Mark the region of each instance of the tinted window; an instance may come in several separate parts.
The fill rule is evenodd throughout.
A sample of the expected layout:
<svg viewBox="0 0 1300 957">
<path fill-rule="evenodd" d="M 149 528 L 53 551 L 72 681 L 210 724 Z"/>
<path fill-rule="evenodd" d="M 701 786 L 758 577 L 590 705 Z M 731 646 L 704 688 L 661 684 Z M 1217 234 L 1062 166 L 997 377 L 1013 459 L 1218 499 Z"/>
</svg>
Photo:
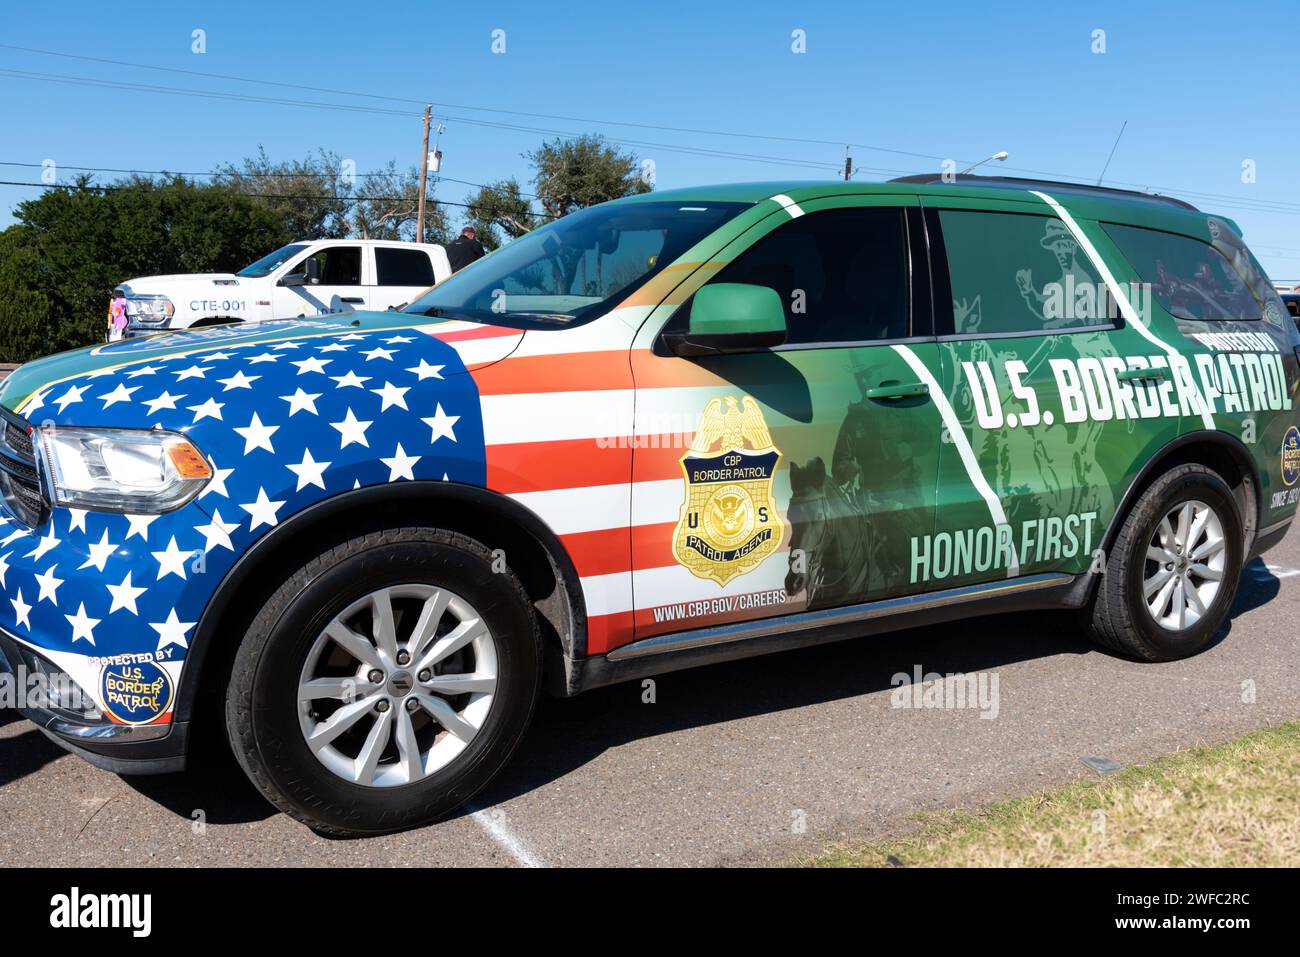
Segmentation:
<svg viewBox="0 0 1300 957">
<path fill-rule="evenodd" d="M 867 208 L 831 210 L 803 215 L 767 234 L 720 271 L 714 282 L 759 284 L 776 290 L 785 306 L 789 344 L 829 343 L 902 338 L 909 335 L 908 262 L 903 210 Z"/>
<path fill-rule="evenodd" d="M 1189 237 L 1138 227 L 1104 223 L 1104 229 L 1133 267 L 1142 281 L 1150 285 L 1157 302 L 1174 317 L 1190 320 L 1257 320 L 1262 318 L 1263 307 L 1232 263 L 1218 250 L 1209 244 Z"/>
<path fill-rule="evenodd" d="M 978 211 L 940 210 L 939 215 L 949 267 L 956 334 L 1020 333 L 1099 325 L 1110 322 L 1109 298 L 1085 254 L 1066 225 L 1055 217 Z"/>
<path fill-rule="evenodd" d="M 375 251 L 377 271 L 377 284 L 381 286 L 414 286 L 427 287 L 434 285 L 435 279 L 431 260 L 426 252 L 416 249 L 404 249 L 377 247 Z"/>
<path fill-rule="evenodd" d="M 333 247 L 319 251 L 306 258 L 315 258 L 320 264 L 320 284 L 325 285 L 361 285 L 361 247 Z M 295 271 L 302 271 L 304 265 L 300 262 Z"/>
</svg>

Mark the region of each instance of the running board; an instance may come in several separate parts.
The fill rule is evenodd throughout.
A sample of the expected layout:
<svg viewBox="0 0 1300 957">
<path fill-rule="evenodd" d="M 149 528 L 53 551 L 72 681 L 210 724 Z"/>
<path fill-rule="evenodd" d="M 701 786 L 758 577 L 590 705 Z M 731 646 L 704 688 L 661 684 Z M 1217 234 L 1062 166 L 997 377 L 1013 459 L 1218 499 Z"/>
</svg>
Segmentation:
<svg viewBox="0 0 1300 957">
<path fill-rule="evenodd" d="M 604 657 L 610 662 L 621 662 L 767 637 L 828 628 L 863 621 L 868 621 L 1068 585 L 1075 581 L 1075 575 L 1046 573 L 921 594 L 739 623 L 667 634 L 641 640 L 611 651 Z"/>
</svg>

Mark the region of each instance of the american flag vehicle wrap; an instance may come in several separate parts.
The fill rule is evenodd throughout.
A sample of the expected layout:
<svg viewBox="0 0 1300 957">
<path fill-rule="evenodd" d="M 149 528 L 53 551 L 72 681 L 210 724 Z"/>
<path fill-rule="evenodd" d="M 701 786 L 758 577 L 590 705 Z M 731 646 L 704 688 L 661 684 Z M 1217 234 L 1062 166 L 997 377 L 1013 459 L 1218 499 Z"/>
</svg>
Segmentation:
<svg viewBox="0 0 1300 957">
<path fill-rule="evenodd" d="M 155 662 L 178 683 L 191 636 L 217 584 L 252 543 L 282 521 L 323 498 L 354 488 L 392 482 L 426 480 L 483 485 L 486 473 L 484 437 L 477 389 L 459 347 L 472 365 L 489 363 L 509 352 L 521 336 L 466 324 L 442 330 L 381 316 L 360 324 L 274 323 L 252 336 L 222 329 L 117 344 L 95 350 L 95 360 L 110 363 L 103 368 L 46 385 L 14 405 L 27 422 L 44 426 L 85 422 L 84 408 L 93 407 L 98 426 L 165 429 L 190 436 L 208 454 L 214 477 L 194 501 L 174 513 L 127 515 L 59 507 L 36 529 L 9 516 L 0 516 L 1 629 L 45 653 L 87 690 L 100 688 L 99 671 L 119 660 Z M 17 376 L 5 391 L 6 398 L 24 381 Z"/>
<path fill-rule="evenodd" d="M 70 375 L 16 396 L 31 380 L 31 368 L 9 380 L 2 397 L 31 425 L 77 425 L 91 408 L 98 427 L 167 430 L 190 436 L 209 458 L 214 477 L 196 500 L 178 511 L 155 515 L 127 515 L 59 507 L 37 528 L 0 516 L 0 629 L 48 656 L 85 688 L 99 695 L 103 670 L 120 663 L 155 662 L 178 686 L 191 638 L 218 584 L 260 536 L 330 495 L 394 482 L 437 481 L 478 486 L 509 497 L 539 517 L 562 543 L 580 579 L 588 654 L 601 654 L 672 625 L 653 616 L 656 606 L 778 588 L 786 572 L 781 554 L 726 588 L 692 575 L 672 558 L 671 541 L 682 498 L 681 457 L 708 398 L 726 393 L 727 384 L 701 372 L 686 389 L 664 382 L 642 393 L 644 425 L 637 440 L 633 366 L 654 359 L 646 349 L 629 357 L 637 320 L 651 311 L 633 302 L 600 322 L 566 334 L 458 322 L 429 323 L 391 313 L 260 324 L 255 335 L 229 326 L 112 344 L 92 350 L 92 371 Z M 639 605 L 633 598 L 634 553 L 644 595 Z M 634 468 L 633 447 L 644 446 Z"/>
</svg>

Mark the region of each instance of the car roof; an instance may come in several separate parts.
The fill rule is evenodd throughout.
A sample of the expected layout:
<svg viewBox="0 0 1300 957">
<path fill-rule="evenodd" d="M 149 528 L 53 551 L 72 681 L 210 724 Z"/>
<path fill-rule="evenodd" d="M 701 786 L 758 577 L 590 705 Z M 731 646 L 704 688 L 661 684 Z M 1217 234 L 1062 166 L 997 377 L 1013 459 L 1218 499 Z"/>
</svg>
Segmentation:
<svg viewBox="0 0 1300 957">
<path fill-rule="evenodd" d="M 1146 226 L 1206 238 L 1208 214 L 1179 199 L 1159 194 L 1057 181 L 960 175 L 947 182 L 940 174 L 923 174 L 882 182 L 805 181 L 773 181 L 714 185 L 666 190 L 657 190 L 615 201 L 621 203 L 656 202 L 732 202 L 754 204 L 782 195 L 797 203 L 836 195 L 881 195 L 945 197 L 968 200 L 986 200 L 991 203 L 1024 202 L 1041 208 L 1044 202 L 1036 193 L 1046 193 L 1079 218 Z M 1233 220 L 1219 216 L 1236 232 L 1241 233 Z"/>
<path fill-rule="evenodd" d="M 319 238 L 313 239 L 296 240 L 287 245 L 310 245 L 333 244 L 382 246 L 392 246 L 404 248 L 416 248 L 437 249 L 442 248 L 439 244 L 429 243 L 420 243 L 398 240 L 365 239 L 353 238 Z"/>
</svg>

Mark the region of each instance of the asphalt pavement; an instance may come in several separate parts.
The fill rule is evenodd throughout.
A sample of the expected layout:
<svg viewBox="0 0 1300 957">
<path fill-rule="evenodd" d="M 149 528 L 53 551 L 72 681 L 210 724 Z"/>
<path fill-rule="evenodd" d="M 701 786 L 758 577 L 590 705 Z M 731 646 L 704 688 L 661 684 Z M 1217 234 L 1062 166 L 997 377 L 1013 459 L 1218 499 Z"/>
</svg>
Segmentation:
<svg viewBox="0 0 1300 957">
<path fill-rule="evenodd" d="M 1157 665 L 1132 663 L 1091 647 L 1063 614 L 1036 613 L 970 620 L 661 676 L 650 693 L 639 683 L 609 688 L 571 701 L 546 701 L 515 760 L 470 810 L 437 825 L 397 835 L 357 840 L 323 839 L 277 812 L 258 796 L 231 758 L 211 749 L 184 775 L 122 779 L 66 754 L 13 712 L 0 712 L 0 865 L 689 865 L 779 862 L 840 839 L 881 837 L 908 830 L 920 810 L 967 808 L 1096 774 L 1082 760 L 1099 756 L 1126 765 L 1299 716 L 1300 536 L 1293 534 L 1270 554 L 1248 566 L 1230 622 L 1210 648 L 1191 660 Z M 893 677 L 918 668 L 924 673 L 974 675 L 966 707 L 898 707 L 902 701 L 925 704 L 925 695 L 894 694 Z"/>
</svg>

